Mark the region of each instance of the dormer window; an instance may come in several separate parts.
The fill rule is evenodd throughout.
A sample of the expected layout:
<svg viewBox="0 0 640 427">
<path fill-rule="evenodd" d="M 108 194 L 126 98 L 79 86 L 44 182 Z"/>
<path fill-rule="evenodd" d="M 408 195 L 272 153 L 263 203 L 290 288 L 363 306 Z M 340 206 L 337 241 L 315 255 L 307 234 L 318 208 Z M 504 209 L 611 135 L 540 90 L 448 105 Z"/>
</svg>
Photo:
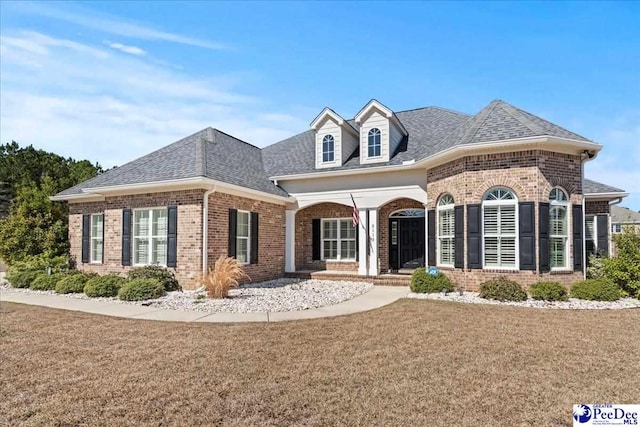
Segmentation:
<svg viewBox="0 0 640 427">
<path fill-rule="evenodd" d="M 368 157 L 381 157 L 381 131 L 377 128 L 372 128 L 368 133 Z"/>
<path fill-rule="evenodd" d="M 334 162 L 335 148 L 334 141 L 334 137 L 331 135 L 327 135 L 323 137 L 322 145 L 322 149 L 323 163 L 330 162 Z"/>
</svg>

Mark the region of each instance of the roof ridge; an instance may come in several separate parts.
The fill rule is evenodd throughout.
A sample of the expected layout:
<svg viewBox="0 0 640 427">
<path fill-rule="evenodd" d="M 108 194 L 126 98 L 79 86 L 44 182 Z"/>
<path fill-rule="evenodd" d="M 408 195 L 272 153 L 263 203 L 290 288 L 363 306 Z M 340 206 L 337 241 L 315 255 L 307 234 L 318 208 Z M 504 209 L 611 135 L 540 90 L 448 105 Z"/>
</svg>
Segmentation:
<svg viewBox="0 0 640 427">
<path fill-rule="evenodd" d="M 526 127 L 531 131 L 535 133 L 543 135 L 545 134 L 545 130 L 532 121 L 522 113 L 522 110 L 520 110 L 516 107 L 506 102 L 500 100 L 499 103 L 500 107 L 511 117 L 519 122 Z"/>
<path fill-rule="evenodd" d="M 224 135 L 233 139 L 237 141 L 245 144 L 253 148 L 255 148 L 259 150 L 263 150 L 261 148 L 255 145 L 243 140 L 239 139 L 239 138 L 220 130 L 216 128 L 212 128 L 213 130 L 214 131 Z"/>
<path fill-rule="evenodd" d="M 471 114 L 452 109 L 442 107 L 434 105 L 429 106 L 421 107 L 416 108 L 398 111 L 395 113 L 402 113 L 415 111 L 419 110 L 430 109 L 435 109 L 440 110 L 446 112 L 462 115 L 470 117 L 474 117 Z"/>
<path fill-rule="evenodd" d="M 468 138 L 464 138 L 463 140 L 467 139 L 472 140 L 491 114 L 495 109 L 502 101 L 498 99 L 491 102 L 488 106 L 484 108 L 474 116 L 470 119 L 471 121 L 475 118 L 480 116 L 480 114 L 485 114 L 480 122 L 476 126 L 471 128 L 474 132 Z"/>
</svg>

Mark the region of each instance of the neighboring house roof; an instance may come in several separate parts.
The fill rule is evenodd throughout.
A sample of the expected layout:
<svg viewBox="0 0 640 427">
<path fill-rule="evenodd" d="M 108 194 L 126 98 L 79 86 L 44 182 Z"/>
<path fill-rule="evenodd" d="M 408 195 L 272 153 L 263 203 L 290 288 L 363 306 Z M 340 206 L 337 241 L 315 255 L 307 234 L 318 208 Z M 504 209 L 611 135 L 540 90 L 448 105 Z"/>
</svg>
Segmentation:
<svg viewBox="0 0 640 427">
<path fill-rule="evenodd" d="M 621 193 L 625 193 L 625 191 L 621 189 L 598 182 L 585 178 L 583 185 L 584 186 L 583 190 L 585 194 L 600 194 Z"/>
<path fill-rule="evenodd" d="M 612 223 L 633 224 L 633 223 L 640 224 L 640 212 L 636 212 L 630 209 L 623 207 L 612 205 L 611 208 Z"/>
<path fill-rule="evenodd" d="M 83 189 L 175 180 L 200 177 L 204 177 L 280 196 L 287 196 L 286 192 L 272 183 L 265 173 L 262 161 L 262 154 L 259 148 L 212 128 L 207 128 L 147 155 L 121 166 L 110 170 L 78 185 L 61 192 L 58 196 L 81 194 Z"/>
</svg>

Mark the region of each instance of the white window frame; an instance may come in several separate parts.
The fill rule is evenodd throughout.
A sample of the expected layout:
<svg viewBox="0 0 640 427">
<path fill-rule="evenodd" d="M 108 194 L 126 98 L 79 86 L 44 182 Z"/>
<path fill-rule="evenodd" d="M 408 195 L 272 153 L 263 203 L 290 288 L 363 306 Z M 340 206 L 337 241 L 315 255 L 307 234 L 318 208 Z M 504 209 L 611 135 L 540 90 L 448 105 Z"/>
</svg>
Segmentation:
<svg viewBox="0 0 640 427">
<path fill-rule="evenodd" d="M 585 216 L 585 237 L 584 235 L 585 243 L 585 251 L 587 259 L 592 255 L 598 254 L 598 233 L 597 214 L 590 214 Z M 592 224 L 592 228 L 593 232 L 589 240 L 588 232 L 587 221 L 590 221 Z M 592 241 L 594 252 L 589 252 L 586 247 L 588 241 Z"/>
<path fill-rule="evenodd" d="M 450 194 L 446 194 L 440 197 L 436 210 L 437 216 L 436 230 L 437 252 L 437 257 L 436 261 L 437 266 L 448 267 L 454 267 L 455 263 L 455 209 L 454 211 L 455 203 L 454 199 Z M 441 222 L 443 221 L 443 217 L 445 213 L 450 214 L 453 222 L 451 229 L 451 233 L 446 235 L 440 235 Z M 442 241 L 446 239 L 450 241 L 450 245 L 452 252 L 452 259 L 450 263 L 442 262 Z"/>
<path fill-rule="evenodd" d="M 90 264 L 103 264 L 104 254 L 104 212 L 99 214 L 91 214 L 90 235 Z M 98 217 L 102 217 L 102 237 L 94 236 L 93 229 L 94 231 L 94 218 Z M 94 245 L 94 241 L 100 241 L 100 245 L 102 248 L 101 255 L 100 259 L 95 259 Z"/>
<path fill-rule="evenodd" d="M 494 187 L 485 193 L 482 202 L 482 217 L 481 221 L 482 229 L 482 265 L 484 270 L 496 270 L 519 271 L 519 210 L 518 199 L 515 192 L 511 189 L 506 187 Z M 495 266 L 486 266 L 486 238 L 487 236 L 485 230 L 485 206 L 495 206 L 499 207 L 504 206 L 514 206 L 515 230 L 514 235 L 506 235 L 503 237 L 514 238 L 515 248 L 515 266 L 505 266 L 501 265 Z M 510 192 L 513 198 L 505 200 L 488 200 L 486 199 L 489 194 L 497 190 L 502 190 Z M 500 248 L 500 241 L 502 234 L 498 232 L 498 235 L 488 237 L 498 237 L 498 248 Z M 501 257 L 500 252 L 497 257 Z"/>
<path fill-rule="evenodd" d="M 353 218 L 326 218 L 321 220 L 321 260 L 335 262 L 355 262 L 357 254 L 357 232 L 354 233 L 355 235 L 353 239 L 344 237 L 341 236 L 341 229 L 340 225 L 342 221 L 347 222 L 353 229 Z M 341 241 L 354 241 L 354 258 L 341 258 Z M 336 258 L 325 258 L 324 252 L 325 240 L 336 240 Z M 336 239 L 325 239 L 324 234 L 325 224 L 329 222 L 336 222 L 337 231 L 336 232 Z"/>
<path fill-rule="evenodd" d="M 245 262 L 239 262 L 243 265 L 247 265 L 250 264 L 251 260 L 251 212 L 242 210 L 237 210 L 236 223 L 236 260 L 238 257 L 238 250 L 239 246 L 238 243 L 243 240 L 246 240 L 247 254 Z M 238 219 L 241 214 L 243 215 L 247 214 L 247 236 L 240 236 L 238 231 L 238 227 L 239 223 Z"/>
<path fill-rule="evenodd" d="M 380 158 L 382 157 L 382 133 L 380 128 L 375 127 L 368 130 L 367 135 L 367 158 L 371 159 Z M 371 143 L 371 139 L 372 137 L 375 144 L 375 135 L 371 134 L 374 130 L 377 131 L 378 141 L 379 154 L 374 156 L 369 155 L 369 150 L 372 146 L 374 149 L 375 154 L 375 149 L 376 145 Z"/>
<path fill-rule="evenodd" d="M 570 206 L 568 193 L 562 187 L 555 187 L 551 190 L 549 204 L 550 202 L 549 221 L 549 242 L 550 246 L 549 251 L 549 264 L 551 267 L 551 271 L 565 271 L 570 270 L 569 249 L 569 232 L 570 228 L 569 209 Z M 551 213 L 551 208 L 556 207 L 564 208 L 565 212 L 565 235 L 552 234 L 551 220 L 552 222 Z M 553 239 L 557 239 L 559 238 L 564 238 L 564 255 L 565 265 L 555 267 L 551 266 L 552 262 L 551 255 L 552 257 L 552 247 Z M 553 193 L 559 191 L 564 195 L 564 200 L 552 199 Z"/>
<path fill-rule="evenodd" d="M 322 143 L 322 162 L 323 164 L 327 164 L 334 163 L 335 161 L 335 138 L 330 134 L 323 136 Z M 327 150 L 325 152 L 325 140 L 328 146 L 329 142 L 328 138 L 331 138 L 331 142 L 333 146 L 333 148 L 331 151 Z M 330 152 L 331 156 L 331 160 L 325 160 L 325 153 L 329 154 Z"/>
<path fill-rule="evenodd" d="M 168 221 L 168 208 L 166 207 L 139 208 L 132 210 L 132 238 L 133 242 L 132 247 L 132 257 L 134 266 L 139 266 L 156 265 L 164 267 L 167 267 L 168 247 L 168 223 L 167 226 L 167 235 L 164 236 L 167 241 L 167 250 L 165 254 L 165 263 L 153 263 L 153 241 L 163 236 L 153 235 L 153 212 L 163 210 L 167 212 L 167 223 Z M 146 236 L 137 235 L 135 234 L 136 212 L 143 212 L 145 211 L 149 212 L 149 217 L 148 234 L 146 237 L 148 240 L 148 245 L 149 249 L 146 263 L 136 263 L 137 245 L 136 243 L 139 238 L 143 238 Z"/>
</svg>

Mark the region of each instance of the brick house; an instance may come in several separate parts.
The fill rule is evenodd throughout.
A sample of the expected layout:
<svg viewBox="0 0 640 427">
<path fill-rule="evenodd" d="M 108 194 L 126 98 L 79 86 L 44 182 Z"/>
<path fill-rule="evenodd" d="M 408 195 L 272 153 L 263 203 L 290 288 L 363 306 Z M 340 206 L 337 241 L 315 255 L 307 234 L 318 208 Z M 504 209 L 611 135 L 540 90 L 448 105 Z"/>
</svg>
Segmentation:
<svg viewBox="0 0 640 427">
<path fill-rule="evenodd" d="M 221 255 L 237 256 L 253 281 L 314 272 L 339 272 L 345 276 L 382 277 L 390 273 L 407 273 L 420 266 L 435 266 L 472 291 L 482 281 L 497 275 L 508 275 L 526 286 L 543 278 L 568 283 L 583 278 L 588 251 L 609 252 L 610 206 L 627 195 L 624 191 L 583 178 L 583 163 L 594 159 L 603 146 L 497 99 L 473 116 L 436 107 L 395 112 L 373 99 L 350 121 L 326 107 L 305 132 L 260 149 L 211 127 L 64 191 L 51 199 L 69 202 L 71 252 L 80 269 L 106 273 L 122 273 L 136 265 L 159 264 L 174 270 L 185 289 L 194 287 L 196 276 Z"/>
</svg>

